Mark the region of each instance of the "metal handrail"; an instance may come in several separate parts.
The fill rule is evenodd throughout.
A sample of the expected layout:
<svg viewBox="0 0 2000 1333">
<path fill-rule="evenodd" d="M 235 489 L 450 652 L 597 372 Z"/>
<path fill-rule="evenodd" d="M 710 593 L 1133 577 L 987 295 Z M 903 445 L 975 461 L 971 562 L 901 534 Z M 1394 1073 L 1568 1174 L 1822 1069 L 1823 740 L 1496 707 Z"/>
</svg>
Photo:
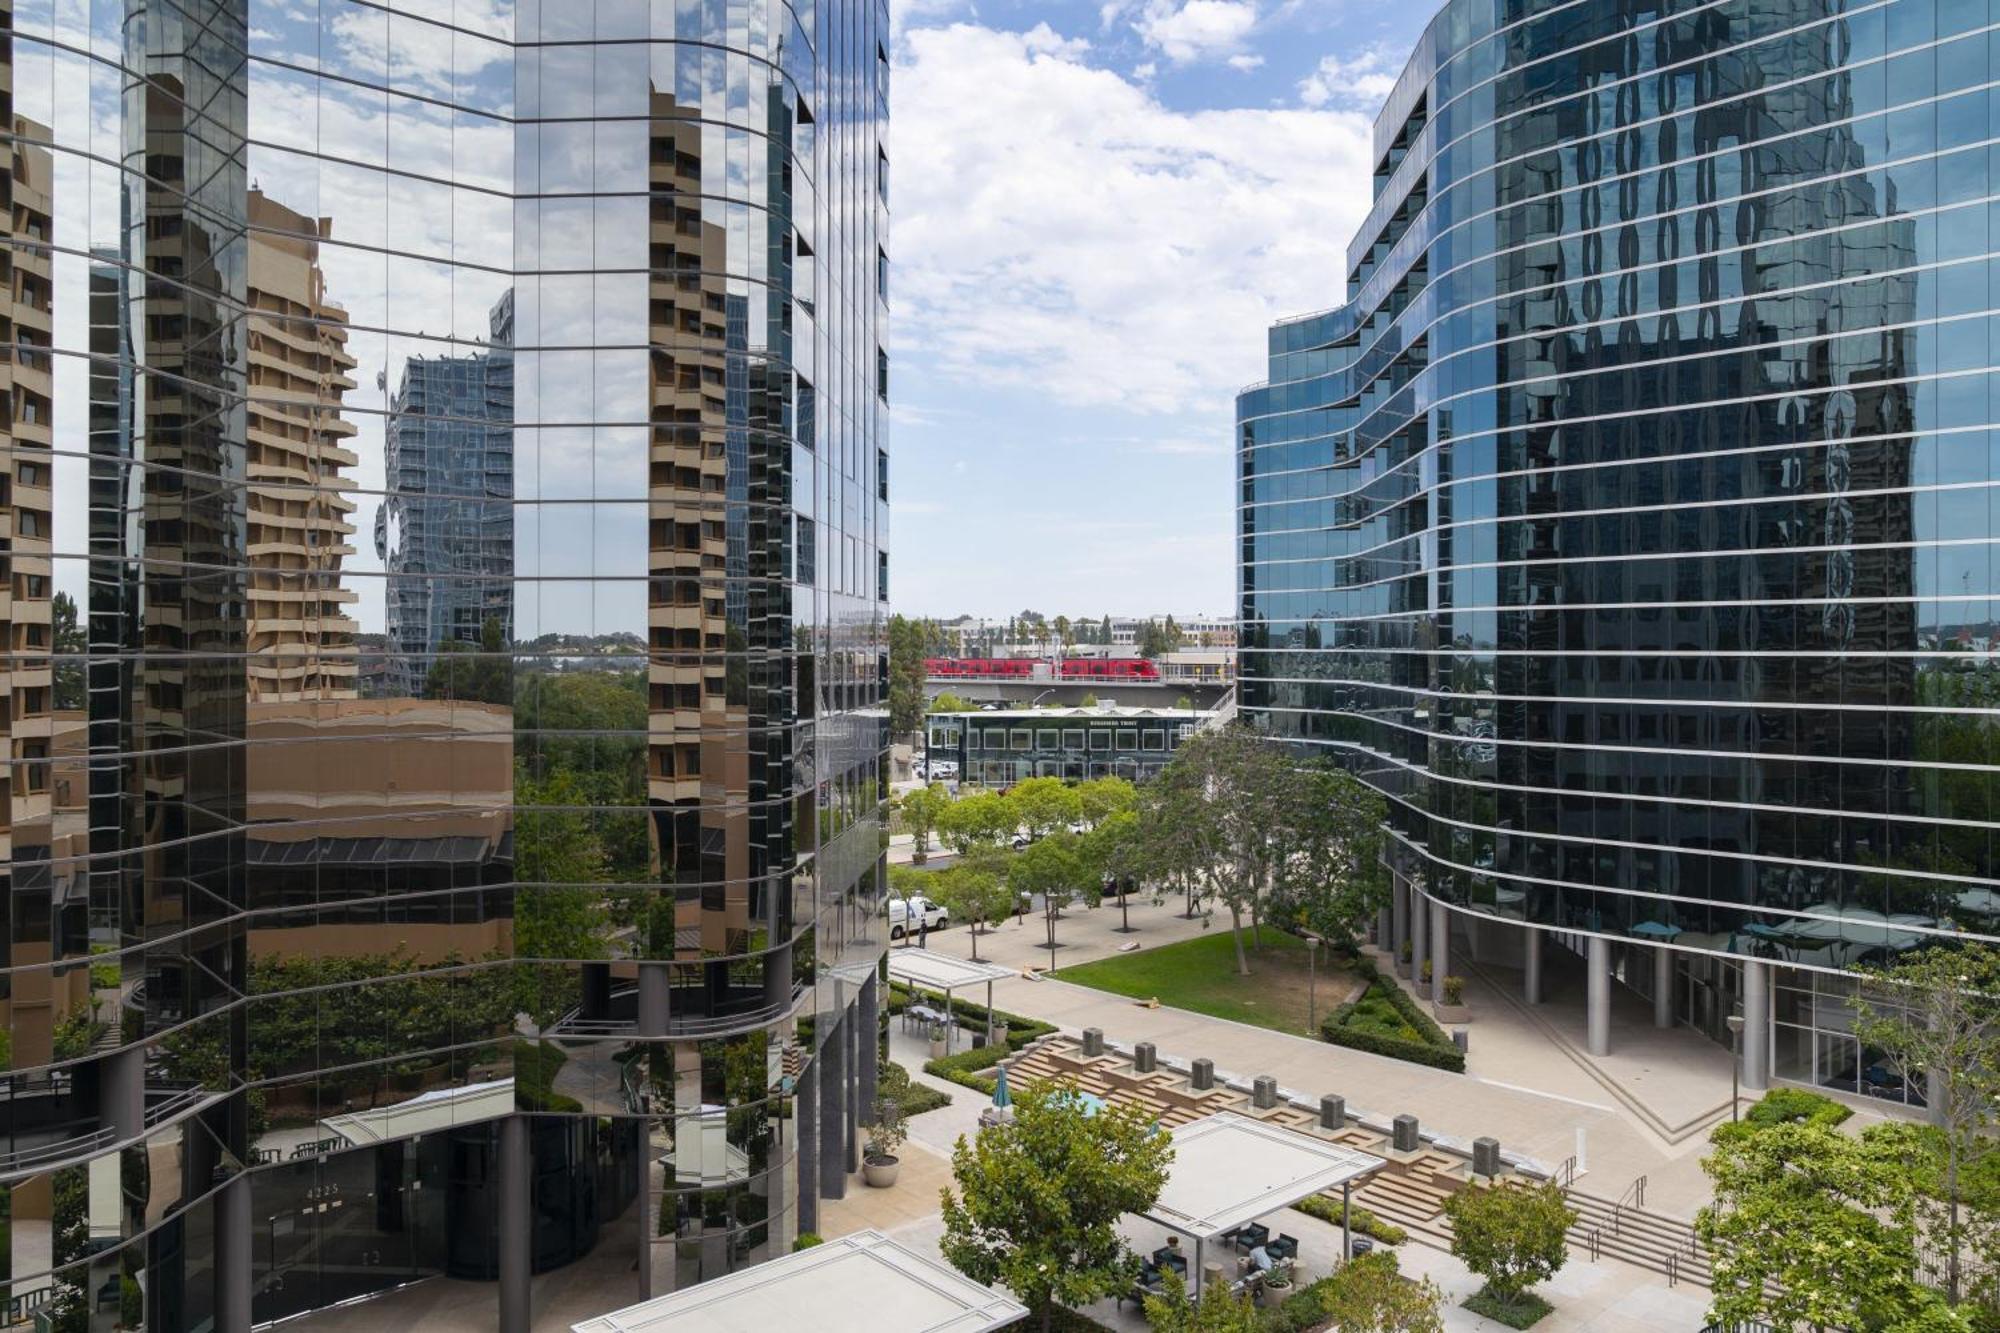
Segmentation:
<svg viewBox="0 0 2000 1333">
<path fill-rule="evenodd" d="M 1622 1235 L 1621 1225 L 1623 1212 L 1629 1207 L 1635 1211 L 1643 1208 L 1647 1176 L 1641 1175 L 1628 1185 L 1613 1203 L 1611 1223 L 1614 1235 Z M 1628 1196 L 1632 1199 L 1628 1206 Z"/>
<path fill-rule="evenodd" d="M 89 1154 L 100 1150 L 115 1141 L 115 1131 L 109 1128 L 101 1128 L 91 1133 L 32 1148 L 22 1149 L 0 1155 L 0 1175 L 10 1175 L 18 1172 L 41 1170 L 49 1163 L 69 1156 Z"/>
</svg>

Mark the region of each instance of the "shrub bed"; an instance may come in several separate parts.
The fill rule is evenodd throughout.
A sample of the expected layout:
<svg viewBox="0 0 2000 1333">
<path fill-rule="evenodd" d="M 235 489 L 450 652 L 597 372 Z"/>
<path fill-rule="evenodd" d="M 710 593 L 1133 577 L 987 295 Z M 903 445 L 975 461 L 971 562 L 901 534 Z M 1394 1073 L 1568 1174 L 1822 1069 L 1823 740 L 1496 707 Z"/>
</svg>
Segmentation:
<svg viewBox="0 0 2000 1333">
<path fill-rule="evenodd" d="M 1350 1210 L 1350 1223 L 1353 1231 L 1390 1245 L 1400 1244 L 1407 1240 L 1407 1232 L 1399 1226 L 1381 1219 L 1364 1207 L 1355 1204 Z M 1341 1204 L 1326 1194 L 1312 1195 L 1292 1205 L 1294 1210 L 1336 1226 L 1341 1225 Z"/>
<path fill-rule="evenodd" d="M 1553 1305 L 1533 1292 L 1522 1293 L 1510 1302 L 1504 1302 L 1483 1290 L 1464 1300 L 1463 1308 L 1517 1330 L 1526 1330 L 1553 1311 Z"/>
<path fill-rule="evenodd" d="M 1322 1023 L 1321 1036 L 1330 1043 L 1454 1072 L 1464 1072 L 1464 1056 L 1431 1018 L 1394 982 L 1375 976 L 1360 999 L 1335 1008 Z"/>
</svg>

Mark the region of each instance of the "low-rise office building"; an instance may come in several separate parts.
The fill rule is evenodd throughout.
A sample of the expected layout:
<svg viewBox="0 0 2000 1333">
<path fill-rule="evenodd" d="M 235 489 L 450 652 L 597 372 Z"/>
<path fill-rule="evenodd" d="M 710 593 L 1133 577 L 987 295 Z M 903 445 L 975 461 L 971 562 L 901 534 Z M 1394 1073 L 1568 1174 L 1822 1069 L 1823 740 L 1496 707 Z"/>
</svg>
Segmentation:
<svg viewBox="0 0 2000 1333">
<path fill-rule="evenodd" d="M 1078 781 L 1115 775 L 1138 783 L 1156 776 L 1186 739 L 1211 721 L 1214 714 L 1197 710 L 1103 705 L 1091 707 L 1006 709 L 927 715 L 926 726 L 929 760 L 956 761 L 962 781 L 999 788 L 1039 775 Z"/>
</svg>

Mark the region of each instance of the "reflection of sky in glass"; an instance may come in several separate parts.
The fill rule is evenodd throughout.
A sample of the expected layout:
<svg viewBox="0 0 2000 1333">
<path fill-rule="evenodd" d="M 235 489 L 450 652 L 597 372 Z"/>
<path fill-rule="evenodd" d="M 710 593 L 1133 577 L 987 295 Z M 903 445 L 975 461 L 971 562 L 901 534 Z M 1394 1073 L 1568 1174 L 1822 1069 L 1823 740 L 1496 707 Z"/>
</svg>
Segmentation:
<svg viewBox="0 0 2000 1333">
<path fill-rule="evenodd" d="M 249 6 L 247 182 L 287 209 L 327 221 L 316 251 L 329 302 L 345 310 L 355 374 L 342 403 L 358 462 L 345 470 L 358 534 L 371 534 L 382 505 L 385 414 L 408 359 L 475 355 L 487 345 L 489 311 L 511 289 L 517 302 L 516 473 L 519 500 L 596 502 L 522 524 L 515 572 L 523 579 L 599 575 L 633 580 L 568 603 L 579 622 L 608 597 L 623 608 L 621 629 L 642 628 L 647 419 L 649 111 L 681 118 L 697 165 L 703 282 L 731 300 L 739 346 L 755 355 L 770 344 L 769 267 L 786 228 L 815 249 L 823 244 L 811 172 L 814 126 L 793 126 L 786 99 L 771 97 L 768 66 L 715 45 L 604 41 L 605 37 L 722 39 L 723 10 L 713 5 L 549 5 L 517 33 L 514 6 L 501 0 L 399 0 L 392 11 L 339 0 L 254 0 Z M 25 38 L 39 34 L 115 57 L 122 55 L 124 4 L 68 0 L 17 6 L 16 111 L 52 128 L 56 154 L 56 345 L 78 351 L 87 345 L 87 254 L 121 249 L 124 210 L 124 92 L 111 65 Z M 793 306 L 793 356 L 825 394 L 824 446 L 800 482 L 797 499 L 862 530 L 860 434 L 832 379 L 850 372 L 814 365 L 823 338 L 804 303 Z M 80 413 L 58 412 L 57 552 L 82 553 L 86 486 Z M 341 564 L 364 633 L 383 628 L 382 561 L 365 535 Z M 774 224 L 766 203 L 774 106 L 795 146 L 788 224 Z M 787 14 L 783 67 L 811 93 L 822 125 L 836 116 L 818 97 L 804 35 Z M 796 270 L 815 311 L 830 312 L 832 276 L 801 249 Z M 87 369 L 79 358 L 57 358 L 58 402 L 87 402 Z M 747 22 L 753 50 L 777 45 L 761 6 Z M 60 559 L 57 586 L 81 593 L 81 561 Z M 566 613 L 555 601 L 541 622 L 548 628 Z"/>
</svg>

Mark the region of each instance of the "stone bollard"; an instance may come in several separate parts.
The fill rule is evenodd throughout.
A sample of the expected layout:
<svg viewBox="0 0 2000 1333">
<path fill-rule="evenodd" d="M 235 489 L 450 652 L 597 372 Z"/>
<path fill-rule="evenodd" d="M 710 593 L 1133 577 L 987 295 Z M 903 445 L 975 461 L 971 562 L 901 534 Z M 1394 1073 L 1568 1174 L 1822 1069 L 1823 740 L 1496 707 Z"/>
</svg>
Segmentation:
<svg viewBox="0 0 2000 1333">
<path fill-rule="evenodd" d="M 1407 1114 L 1400 1114 L 1393 1119 L 1392 1146 L 1394 1151 L 1406 1153 L 1417 1152 L 1420 1146 L 1418 1117 Z"/>
<path fill-rule="evenodd" d="M 1322 1097 L 1320 1105 L 1319 1125 L 1323 1130 L 1338 1131 L 1344 1128 L 1346 1116 L 1344 1097 L 1329 1094 Z"/>
<path fill-rule="evenodd" d="M 1459 1027 L 1452 1031 L 1452 1041 L 1457 1050 L 1462 1054 L 1468 1053 L 1469 1045 L 1469 1034 L 1467 1028 Z"/>
<path fill-rule="evenodd" d="M 1266 1075 L 1256 1077 L 1253 1082 L 1253 1106 L 1258 1109 L 1274 1109 L 1278 1100 L 1278 1086 L 1275 1077 Z"/>
<path fill-rule="evenodd" d="M 1155 1044 L 1150 1042 L 1140 1042 L 1135 1045 L 1133 1053 L 1133 1063 L 1135 1072 L 1143 1074 L 1154 1072 L 1157 1066 L 1157 1056 Z"/>
<path fill-rule="evenodd" d="M 1215 1076 L 1213 1060 L 1202 1058 L 1192 1061 L 1190 1076 L 1192 1088 L 1197 1091 L 1211 1090 L 1215 1084 Z"/>
<path fill-rule="evenodd" d="M 1082 1033 L 1082 1052 L 1087 1059 L 1104 1055 L 1104 1034 L 1100 1028 L 1085 1028 Z"/>
<path fill-rule="evenodd" d="M 1226 1281 L 1222 1265 L 1214 1262 L 1205 1262 L 1202 1271 L 1202 1287 L 1204 1291 L 1214 1287 L 1226 1287 Z"/>
<path fill-rule="evenodd" d="M 1500 1145 L 1497 1139 L 1490 1137 L 1476 1138 L 1473 1144 L 1472 1170 L 1475 1174 L 1491 1178 L 1501 1173 Z"/>
</svg>

